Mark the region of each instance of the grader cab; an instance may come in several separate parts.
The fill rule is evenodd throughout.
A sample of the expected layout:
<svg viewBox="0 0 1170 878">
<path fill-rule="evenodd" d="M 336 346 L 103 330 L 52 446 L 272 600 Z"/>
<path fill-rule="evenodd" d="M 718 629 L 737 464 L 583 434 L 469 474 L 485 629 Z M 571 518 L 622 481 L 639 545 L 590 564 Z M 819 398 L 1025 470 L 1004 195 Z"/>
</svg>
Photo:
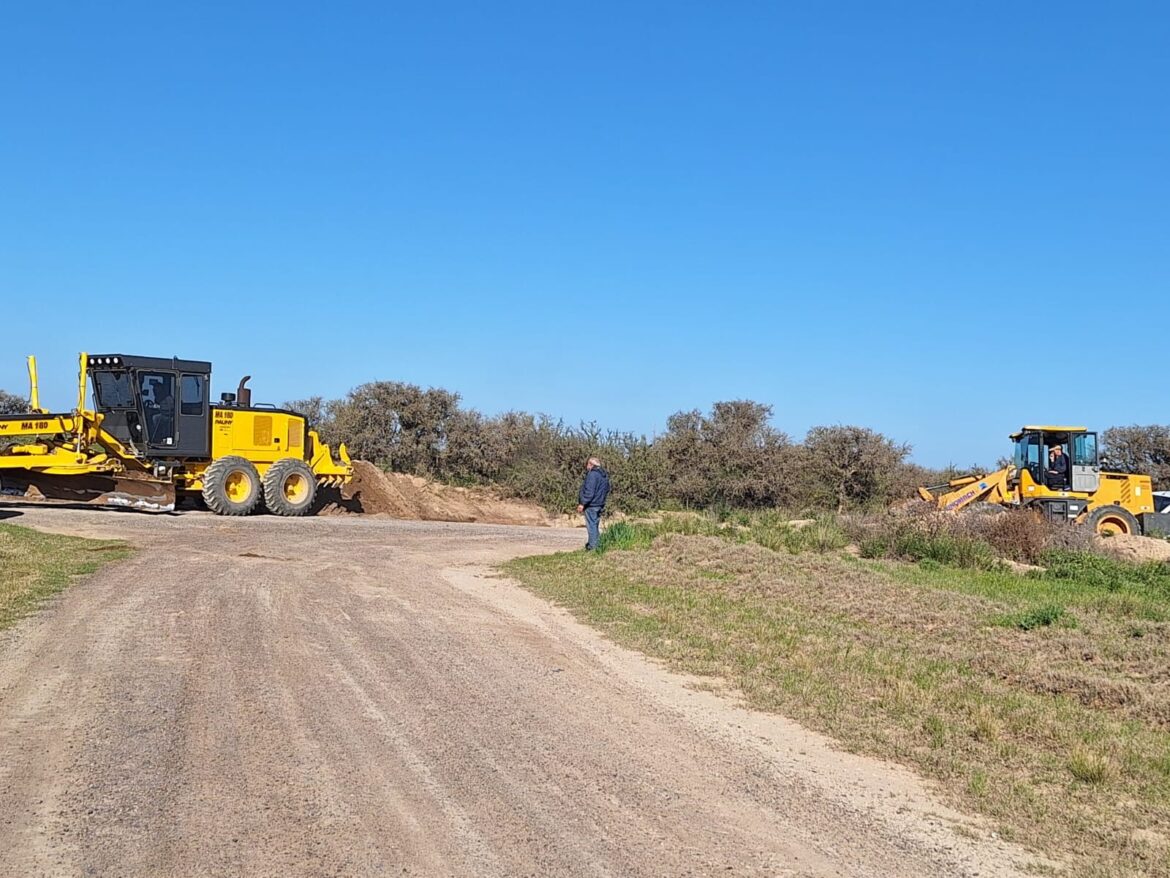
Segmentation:
<svg viewBox="0 0 1170 878">
<path fill-rule="evenodd" d="M 35 358 L 29 357 L 30 412 L 0 416 L 0 486 L 38 492 L 45 497 L 156 509 L 173 508 L 177 496 L 199 497 L 217 515 L 248 515 L 262 503 L 277 515 L 300 516 L 312 510 L 319 487 L 345 485 L 352 477 L 352 465 L 344 444 L 339 445 L 337 460 L 300 413 L 253 403 L 245 377 L 235 393 L 223 393 L 217 403 L 210 399 L 211 363 L 201 361 L 116 354 L 92 356 L 81 354 L 77 407 L 67 414 L 41 409 Z"/>
</svg>

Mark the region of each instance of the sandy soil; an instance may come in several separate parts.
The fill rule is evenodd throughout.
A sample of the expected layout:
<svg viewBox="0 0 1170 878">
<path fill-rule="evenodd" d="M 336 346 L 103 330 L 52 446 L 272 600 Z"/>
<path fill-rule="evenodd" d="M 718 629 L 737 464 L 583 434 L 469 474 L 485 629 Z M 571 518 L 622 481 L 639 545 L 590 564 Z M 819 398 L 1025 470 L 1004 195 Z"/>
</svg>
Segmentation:
<svg viewBox="0 0 1170 878">
<path fill-rule="evenodd" d="M 577 547 L 579 535 L 567 530 L 407 522 L 367 517 L 222 519 L 205 514 L 157 515 L 0 504 L 9 521 L 61 532 L 128 539 L 140 548 L 136 556 L 70 588 L 52 607 L 0 637 L 0 875 L 567 875 L 970 876 L 1012 875 L 1031 857 L 992 836 L 981 823 L 950 811 L 913 775 L 897 767 L 835 751 L 827 741 L 781 718 L 751 712 L 606 641 L 559 610 L 490 573 L 490 564 L 515 555 Z"/>
<path fill-rule="evenodd" d="M 397 473 L 388 473 L 366 461 L 355 461 L 354 480 L 342 491 L 330 491 L 321 497 L 319 511 L 325 515 L 356 513 L 379 514 L 405 520 L 467 522 L 537 526 L 581 526 L 580 516 L 551 515 L 537 504 L 500 496 L 497 492 L 486 488 L 467 488 L 445 485 L 420 477 Z"/>
<path fill-rule="evenodd" d="M 1119 534 L 1105 538 L 1098 538 L 1098 544 L 1109 553 L 1122 560 L 1134 562 L 1159 561 L 1170 561 L 1170 541 L 1138 535 L 1123 535 Z"/>
</svg>

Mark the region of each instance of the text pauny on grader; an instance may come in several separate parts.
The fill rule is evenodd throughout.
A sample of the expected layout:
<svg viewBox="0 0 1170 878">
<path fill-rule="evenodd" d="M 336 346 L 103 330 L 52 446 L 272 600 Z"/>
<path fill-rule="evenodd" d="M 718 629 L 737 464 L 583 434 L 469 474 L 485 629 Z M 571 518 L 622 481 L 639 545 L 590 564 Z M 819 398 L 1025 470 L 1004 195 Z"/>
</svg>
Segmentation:
<svg viewBox="0 0 1170 878">
<path fill-rule="evenodd" d="M 30 412 L 0 416 L 0 485 L 36 488 L 44 497 L 148 508 L 173 508 L 177 495 L 201 496 L 209 509 L 220 515 L 248 515 L 263 501 L 270 511 L 279 515 L 300 517 L 312 509 L 319 486 L 341 486 L 352 479 L 353 469 L 344 444 L 338 447 L 338 461 L 300 413 L 252 403 L 245 376 L 235 394 L 225 393 L 218 404 L 210 403 L 210 362 L 117 354 L 94 356 L 81 353 L 77 406 L 71 413 L 54 413 L 40 407 L 35 357 L 29 357 Z M 87 407 L 87 389 L 92 384 L 93 409 Z"/>
<path fill-rule="evenodd" d="M 918 488 L 920 496 L 940 509 L 958 511 L 977 503 L 1033 508 L 1051 519 L 1086 524 L 1099 533 L 1141 534 L 1145 522 L 1161 523 L 1165 516 L 1156 515 L 1151 477 L 1143 475 L 1102 471 L 1096 434 L 1083 427 L 1051 426 L 1026 426 L 1010 436 L 1014 444 L 1014 456 L 1010 466 L 982 476 L 956 479 L 944 485 Z M 1066 473 L 1055 481 L 1049 474 L 1049 452 L 1057 445 L 1067 457 Z"/>
</svg>

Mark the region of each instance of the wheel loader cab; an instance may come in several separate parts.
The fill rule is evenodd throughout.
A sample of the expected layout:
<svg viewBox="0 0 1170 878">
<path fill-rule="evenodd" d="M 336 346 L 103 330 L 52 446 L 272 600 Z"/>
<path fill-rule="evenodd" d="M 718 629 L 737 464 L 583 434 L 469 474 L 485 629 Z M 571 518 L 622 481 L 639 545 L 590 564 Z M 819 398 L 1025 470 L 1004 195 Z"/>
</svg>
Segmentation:
<svg viewBox="0 0 1170 878">
<path fill-rule="evenodd" d="M 100 355 L 88 359 L 96 411 L 104 416 L 103 427 L 120 442 L 125 443 L 147 458 L 207 458 L 210 452 L 210 410 L 209 401 L 211 364 L 207 362 L 119 355 Z"/>
<path fill-rule="evenodd" d="M 1020 432 L 1012 435 L 1015 445 L 1013 465 L 1022 470 L 1026 469 L 1035 483 L 1055 491 L 1069 491 L 1081 493 L 1095 493 L 1100 485 L 1100 464 L 1098 450 L 1097 434 L 1080 427 L 1024 427 Z M 1068 470 L 1067 481 L 1062 484 L 1055 483 L 1048 477 L 1049 454 L 1057 445 L 1068 458 Z"/>
</svg>

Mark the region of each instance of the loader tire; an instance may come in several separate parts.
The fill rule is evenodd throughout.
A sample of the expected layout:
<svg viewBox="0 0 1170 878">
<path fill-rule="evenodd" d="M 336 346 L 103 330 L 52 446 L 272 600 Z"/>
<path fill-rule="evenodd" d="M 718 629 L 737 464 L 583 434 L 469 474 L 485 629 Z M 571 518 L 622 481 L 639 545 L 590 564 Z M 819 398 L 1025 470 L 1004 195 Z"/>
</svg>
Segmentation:
<svg viewBox="0 0 1170 878">
<path fill-rule="evenodd" d="M 304 461 L 294 458 L 285 458 L 276 462 L 268 469 L 263 478 L 263 486 L 265 503 L 269 511 L 275 514 L 288 517 L 305 516 L 311 509 L 315 500 L 317 484 L 315 476 L 310 468 Z"/>
<path fill-rule="evenodd" d="M 1122 507 L 1115 505 L 1107 505 L 1090 510 L 1086 522 L 1096 533 L 1103 536 L 1119 534 L 1132 535 L 1137 535 L 1141 533 L 1139 522 L 1134 515 Z"/>
<path fill-rule="evenodd" d="M 213 461 L 203 473 L 202 497 L 208 508 L 217 515 L 244 516 L 254 511 L 262 496 L 262 484 L 255 465 L 240 456 L 229 456 Z"/>
</svg>

